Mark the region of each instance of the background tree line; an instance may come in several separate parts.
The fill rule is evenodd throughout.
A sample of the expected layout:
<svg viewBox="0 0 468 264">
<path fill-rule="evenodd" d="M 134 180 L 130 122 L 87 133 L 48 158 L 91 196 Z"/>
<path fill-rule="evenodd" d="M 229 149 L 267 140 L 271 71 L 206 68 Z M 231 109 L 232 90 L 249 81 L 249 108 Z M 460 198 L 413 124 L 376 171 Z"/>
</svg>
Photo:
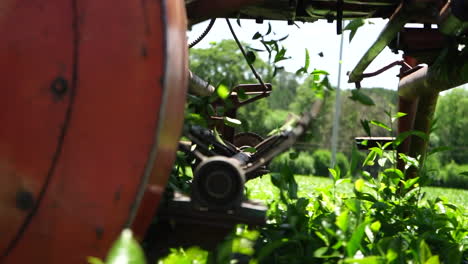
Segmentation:
<svg viewBox="0 0 468 264">
<path fill-rule="evenodd" d="M 468 89 L 458 88 L 441 96 L 437 106 L 435 126 L 430 138 L 430 148 L 447 147 L 447 149 L 428 158 L 424 172 L 427 177 L 431 178 L 434 185 L 439 185 L 462 188 L 468 188 L 468 178 L 460 173 L 468 171 Z M 269 97 L 243 107 L 239 110 L 238 117 L 242 122 L 242 126 L 239 131 L 245 131 L 254 132 L 264 137 L 273 130 L 282 126 L 289 115 L 298 115 L 309 108 L 317 98 L 317 94 L 312 88 L 315 76 L 300 76 L 294 73 L 276 69 L 268 63 L 257 57 L 253 64 L 265 82 L 272 83 L 273 91 Z M 369 96 L 374 100 L 375 106 L 366 106 L 347 98 L 351 96 L 351 90 L 345 90 L 341 92 L 342 98 L 338 150 L 341 154 L 337 156 L 337 161 L 341 168 L 346 171 L 348 166 L 347 157 L 350 157 L 355 137 L 367 135 L 361 125 L 361 120 L 377 120 L 387 124 L 391 123 L 386 112 L 397 113 L 397 91 L 380 88 L 361 88 Z M 275 160 L 272 164 L 272 169 L 276 169 L 281 162 L 292 162 L 297 173 L 305 174 L 326 175 L 330 160 L 331 135 L 334 112 L 335 90 L 327 90 L 323 97 L 325 102 L 320 115 L 313 127 L 303 141 L 297 144 L 296 149 Z M 195 73 L 216 86 L 221 83 L 229 87 L 245 83 L 257 83 L 235 42 L 231 40 L 225 40 L 215 43 L 211 43 L 211 47 L 207 49 L 190 49 L 190 69 Z M 372 136 L 393 136 L 387 130 L 374 126 L 371 129 Z M 291 153 L 299 153 L 294 161 L 287 161 Z"/>
</svg>

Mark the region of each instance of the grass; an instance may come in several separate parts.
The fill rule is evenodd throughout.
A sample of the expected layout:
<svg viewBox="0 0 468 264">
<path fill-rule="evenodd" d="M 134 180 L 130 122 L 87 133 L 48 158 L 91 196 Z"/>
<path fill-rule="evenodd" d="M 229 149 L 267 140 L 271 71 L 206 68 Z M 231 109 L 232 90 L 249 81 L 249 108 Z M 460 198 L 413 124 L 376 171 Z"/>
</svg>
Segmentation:
<svg viewBox="0 0 468 264">
<path fill-rule="evenodd" d="M 264 176 L 250 181 L 246 184 L 248 196 L 250 199 L 261 200 L 266 202 L 277 199 L 279 195 L 277 189 L 272 185 L 269 174 Z M 468 190 L 455 189 L 451 188 L 431 187 L 422 187 L 423 191 L 426 192 L 426 199 L 445 198 L 450 202 L 462 208 L 468 208 Z M 322 188 L 332 185 L 332 180 L 326 177 L 306 176 L 295 176 L 299 187 L 298 195 L 302 197 L 313 197 L 314 194 Z M 342 183 L 337 188 L 337 192 L 346 193 L 353 193 L 353 185 L 350 183 Z"/>
</svg>

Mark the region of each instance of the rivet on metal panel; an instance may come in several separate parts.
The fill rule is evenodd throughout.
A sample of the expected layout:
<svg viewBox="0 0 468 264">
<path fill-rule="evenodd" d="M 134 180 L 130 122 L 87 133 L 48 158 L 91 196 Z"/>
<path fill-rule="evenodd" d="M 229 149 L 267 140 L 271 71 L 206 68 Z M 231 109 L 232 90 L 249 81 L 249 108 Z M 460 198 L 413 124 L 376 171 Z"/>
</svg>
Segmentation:
<svg viewBox="0 0 468 264">
<path fill-rule="evenodd" d="M 141 47 L 140 53 L 142 57 L 146 58 L 148 55 L 148 53 L 147 48 L 145 44 L 144 43 Z"/>
<path fill-rule="evenodd" d="M 26 190 L 21 190 L 16 193 L 16 207 L 21 210 L 23 211 L 27 211 L 33 208 L 34 204 L 35 204 L 34 197 L 32 193 Z"/>
<path fill-rule="evenodd" d="M 95 228 L 96 237 L 99 239 L 101 239 L 103 237 L 104 229 L 104 228 L 99 226 Z"/>
<path fill-rule="evenodd" d="M 121 188 L 119 188 L 119 190 L 115 192 L 114 197 L 114 201 L 118 202 L 119 200 L 120 202 L 121 196 Z"/>
<path fill-rule="evenodd" d="M 68 89 L 68 81 L 61 77 L 57 77 L 52 83 L 50 88 L 51 88 L 52 93 L 58 98 L 56 99 L 60 99 L 67 93 Z"/>
</svg>

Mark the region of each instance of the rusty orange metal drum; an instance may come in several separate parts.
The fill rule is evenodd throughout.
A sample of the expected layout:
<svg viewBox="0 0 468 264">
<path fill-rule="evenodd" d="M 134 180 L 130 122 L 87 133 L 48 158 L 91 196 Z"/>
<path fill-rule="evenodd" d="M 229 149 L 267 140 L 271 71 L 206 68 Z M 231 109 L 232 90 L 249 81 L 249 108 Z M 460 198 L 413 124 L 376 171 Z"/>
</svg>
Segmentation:
<svg viewBox="0 0 468 264">
<path fill-rule="evenodd" d="M 0 129 L 0 263 L 85 263 L 87 256 L 103 257 L 123 227 L 132 226 L 142 236 L 155 212 L 173 162 L 182 125 L 187 79 L 186 17 L 183 0 L 132 1 L 128 0 L 5 0 L 0 3 L 0 119 L 2 125 Z"/>
</svg>

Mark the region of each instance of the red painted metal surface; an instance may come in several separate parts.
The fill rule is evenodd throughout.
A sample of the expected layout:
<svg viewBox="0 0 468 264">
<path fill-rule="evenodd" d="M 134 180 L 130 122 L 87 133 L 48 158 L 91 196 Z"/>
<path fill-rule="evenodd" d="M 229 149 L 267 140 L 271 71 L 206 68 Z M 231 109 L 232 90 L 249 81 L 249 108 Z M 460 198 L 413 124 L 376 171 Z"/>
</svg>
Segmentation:
<svg viewBox="0 0 468 264">
<path fill-rule="evenodd" d="M 152 221 L 167 182 L 168 177 L 173 165 L 182 128 L 184 116 L 184 107 L 186 99 L 186 89 L 188 86 L 188 54 L 186 34 L 187 23 L 183 1 L 175 1 L 169 0 L 167 3 L 168 11 L 166 23 L 167 29 L 167 41 L 170 45 L 166 52 L 167 59 L 165 80 L 167 87 L 164 99 L 165 104 L 163 110 L 163 114 L 164 118 L 161 124 L 161 130 L 158 136 L 158 148 L 156 153 L 156 160 L 136 218 L 133 224 L 133 230 L 141 239 L 144 234 L 146 228 Z M 180 72 L 182 68 L 184 71 Z"/>
<path fill-rule="evenodd" d="M 398 119 L 398 132 L 399 134 L 413 129 L 414 120 L 417 108 L 418 100 L 407 100 L 399 96 L 398 103 L 398 112 L 406 113 L 407 115 Z M 408 154 L 409 152 L 411 141 L 411 136 L 408 136 L 398 148 L 398 152 Z M 418 61 L 414 58 L 409 56 L 403 56 L 404 61 L 410 66 L 414 67 L 418 65 Z M 402 159 L 398 159 L 397 166 L 401 171 L 405 171 L 405 163 Z M 400 72 L 401 75 L 404 72 Z"/>
<path fill-rule="evenodd" d="M 51 0 L 46 9 L 41 1 L 27 1 L 6 0 L 1 2 L 0 23 L 0 85 L 2 94 L 0 98 L 0 121 L 2 125 L 0 129 L 0 256 L 7 250 L 35 205 L 48 178 L 60 145 L 62 130 L 70 104 L 70 90 L 73 77 L 73 35 L 71 30 L 71 20 L 72 7 L 70 1 Z M 61 83 L 67 85 L 69 90 L 59 96 L 54 90 Z"/>
<path fill-rule="evenodd" d="M 103 257 L 121 229 L 129 223 L 139 207 L 139 198 L 149 182 L 161 190 L 165 185 L 175 152 L 182 122 L 186 84 L 186 65 L 185 14 L 182 0 L 136 1 L 123 0 L 25 1 L 8 0 L 1 3 L 7 8 L 0 15 L 0 31 L 2 38 L 0 42 L 0 77 L 3 95 L 0 104 L 0 120 L 3 125 L 0 131 L 0 209 L 0 234 L 1 263 L 85 263 L 87 256 Z M 151 201 L 155 208 L 161 195 L 159 191 Z M 144 230 L 147 219 L 138 227 Z"/>
</svg>

